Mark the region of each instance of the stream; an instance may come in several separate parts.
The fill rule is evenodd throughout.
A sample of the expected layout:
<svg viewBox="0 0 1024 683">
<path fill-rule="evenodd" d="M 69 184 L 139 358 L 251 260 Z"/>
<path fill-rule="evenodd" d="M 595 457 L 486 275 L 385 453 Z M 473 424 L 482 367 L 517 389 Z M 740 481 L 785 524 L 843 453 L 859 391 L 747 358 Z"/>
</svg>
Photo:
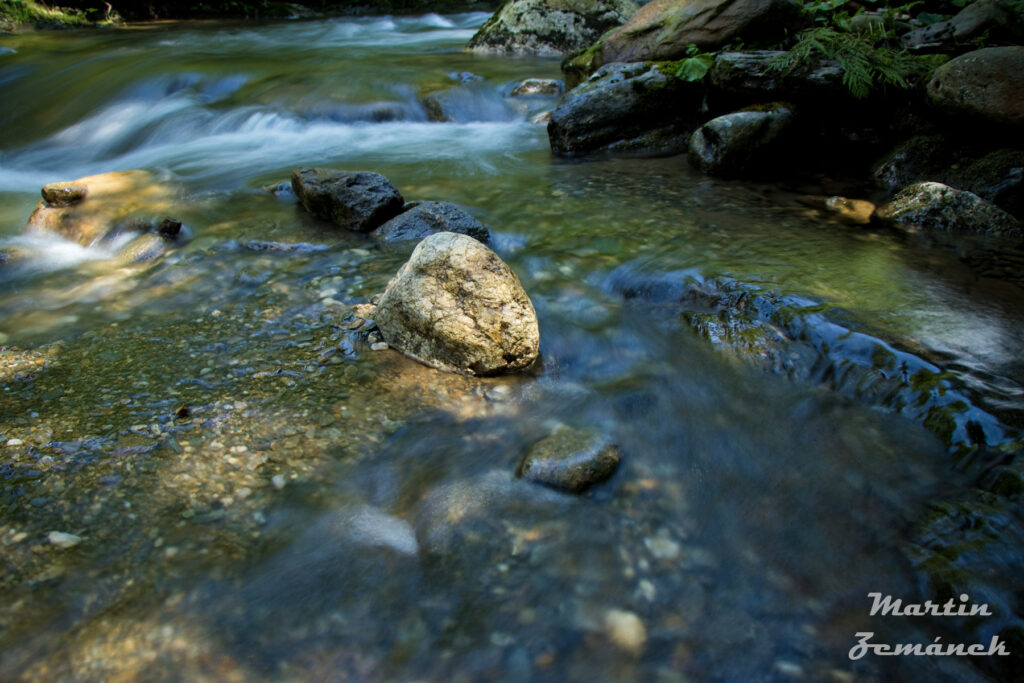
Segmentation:
<svg viewBox="0 0 1024 683">
<path fill-rule="evenodd" d="M 791 187 L 707 178 L 682 158 L 557 160 L 536 117 L 556 106 L 557 96 L 511 96 L 522 78 L 560 78 L 558 59 L 476 55 L 461 50 L 487 13 L 253 23 L 164 23 L 109 30 L 0 35 L 0 251 L 19 256 L 0 267 L 0 680 L 766 681 L 1013 680 L 1024 668 L 1024 518 L 1020 502 L 1020 425 L 1024 423 L 1024 293 L 1017 284 L 980 275 L 949 249 L 883 230 L 843 224 L 805 201 L 850 188 L 828 177 Z M 524 375 L 485 379 L 443 374 L 353 336 L 351 310 L 381 292 L 409 254 L 317 220 L 280 187 L 300 165 L 376 171 L 388 177 L 407 199 L 459 203 L 492 230 L 492 247 L 516 272 L 538 311 L 542 361 Z M 107 244 L 87 247 L 23 231 L 44 183 L 141 168 L 166 190 L 154 212 L 182 220 L 190 239 L 153 262 L 124 265 Z M 562 425 L 605 434 L 622 448 L 622 464 L 612 478 L 583 495 L 568 495 L 514 476 L 528 447 Z M 863 631 L 880 643 L 1006 643 L 1010 657 L 848 656 Z M 987 617 L 871 616 L 871 592 L 916 603 L 963 594 L 992 611 Z M 445 90 L 450 122 L 433 122 L 422 97 Z"/>
</svg>

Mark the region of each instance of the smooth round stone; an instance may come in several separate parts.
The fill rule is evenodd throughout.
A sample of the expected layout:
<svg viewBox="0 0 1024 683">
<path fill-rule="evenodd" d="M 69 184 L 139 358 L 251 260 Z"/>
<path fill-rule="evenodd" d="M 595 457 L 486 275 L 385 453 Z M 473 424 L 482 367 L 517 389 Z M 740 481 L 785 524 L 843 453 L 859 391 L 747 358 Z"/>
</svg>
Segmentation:
<svg viewBox="0 0 1024 683">
<path fill-rule="evenodd" d="M 603 435 L 567 427 L 563 427 L 532 446 L 520 464 L 518 474 L 523 478 L 567 491 L 577 493 L 610 477 L 616 469 L 621 459 L 619 446 L 609 443 Z"/>
</svg>

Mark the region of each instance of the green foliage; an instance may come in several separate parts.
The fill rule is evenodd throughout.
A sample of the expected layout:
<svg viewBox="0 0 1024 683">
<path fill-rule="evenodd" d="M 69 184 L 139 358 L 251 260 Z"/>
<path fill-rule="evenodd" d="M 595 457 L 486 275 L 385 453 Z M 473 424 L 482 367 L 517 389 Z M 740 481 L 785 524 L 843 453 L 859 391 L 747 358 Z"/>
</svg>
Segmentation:
<svg viewBox="0 0 1024 683">
<path fill-rule="evenodd" d="M 867 33 L 852 33 L 823 26 L 807 30 L 799 34 L 798 41 L 791 49 L 775 58 L 771 64 L 772 69 L 790 73 L 802 65 L 821 60 L 833 60 L 838 63 L 842 73 L 842 80 L 853 96 L 859 99 L 865 98 L 878 87 L 891 86 L 906 90 L 916 79 L 926 75 L 941 62 L 933 58 L 924 58 L 911 55 L 904 50 L 898 50 L 876 45 L 877 36 Z"/>
<path fill-rule="evenodd" d="M 13 26 L 22 25 L 63 26 L 83 26 L 93 23 L 87 16 L 84 10 L 55 7 L 51 8 L 30 0 L 0 0 L 0 23 Z"/>
<path fill-rule="evenodd" d="M 678 78 L 685 81 L 694 82 L 703 80 L 713 63 L 714 58 L 711 54 L 702 52 L 697 48 L 695 44 L 691 43 L 687 46 L 686 58 L 680 61 L 674 75 Z"/>
</svg>

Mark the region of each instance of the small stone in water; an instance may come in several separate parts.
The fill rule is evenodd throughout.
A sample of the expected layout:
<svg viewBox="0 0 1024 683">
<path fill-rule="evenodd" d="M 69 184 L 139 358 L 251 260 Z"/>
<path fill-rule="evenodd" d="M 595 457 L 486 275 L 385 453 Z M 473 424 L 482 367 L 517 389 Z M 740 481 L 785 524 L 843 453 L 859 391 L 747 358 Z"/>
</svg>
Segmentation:
<svg viewBox="0 0 1024 683">
<path fill-rule="evenodd" d="M 59 531 L 51 531 L 48 535 L 48 539 L 50 543 L 62 549 L 72 548 L 82 542 L 82 538 L 76 535 Z"/>
<path fill-rule="evenodd" d="M 632 612 L 614 609 L 610 609 L 605 615 L 604 624 L 604 631 L 611 642 L 624 652 L 635 657 L 641 656 L 647 637 L 646 630 L 643 623 L 637 615 Z"/>
<path fill-rule="evenodd" d="M 23 440 L 15 438 L 7 439 L 6 445 L 11 447 L 23 445 Z"/>
<path fill-rule="evenodd" d="M 645 538 L 644 543 L 647 548 L 656 559 L 673 560 L 679 556 L 680 552 L 680 545 L 674 541 L 662 535 Z"/>
<path fill-rule="evenodd" d="M 387 350 L 390 346 L 385 342 L 381 341 L 381 342 L 372 343 L 370 347 L 372 351 L 380 351 Z"/>
<path fill-rule="evenodd" d="M 278 474 L 279 475 L 274 475 L 271 479 L 273 486 L 278 489 L 283 489 L 286 484 L 286 480 L 284 475 Z"/>
</svg>

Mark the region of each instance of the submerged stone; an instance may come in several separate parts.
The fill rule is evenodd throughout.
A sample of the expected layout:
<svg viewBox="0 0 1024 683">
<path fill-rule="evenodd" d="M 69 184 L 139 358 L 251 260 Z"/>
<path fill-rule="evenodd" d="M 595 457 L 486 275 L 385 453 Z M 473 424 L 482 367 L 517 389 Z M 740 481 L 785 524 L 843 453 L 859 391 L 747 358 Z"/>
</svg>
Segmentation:
<svg viewBox="0 0 1024 683">
<path fill-rule="evenodd" d="M 385 341 L 403 354 L 429 366 L 448 371 L 472 375 L 493 375 L 520 371 L 530 366 L 539 355 L 539 333 L 535 311 L 518 278 L 496 254 L 473 237 L 444 231 L 423 239 L 388 285 L 378 304 L 375 319 Z"/>
<path fill-rule="evenodd" d="M 601 434 L 570 428 L 563 426 L 531 447 L 519 466 L 518 475 L 526 479 L 571 492 L 578 493 L 610 477 L 618 466 L 621 456 L 618 446 L 612 444 Z"/>
</svg>

